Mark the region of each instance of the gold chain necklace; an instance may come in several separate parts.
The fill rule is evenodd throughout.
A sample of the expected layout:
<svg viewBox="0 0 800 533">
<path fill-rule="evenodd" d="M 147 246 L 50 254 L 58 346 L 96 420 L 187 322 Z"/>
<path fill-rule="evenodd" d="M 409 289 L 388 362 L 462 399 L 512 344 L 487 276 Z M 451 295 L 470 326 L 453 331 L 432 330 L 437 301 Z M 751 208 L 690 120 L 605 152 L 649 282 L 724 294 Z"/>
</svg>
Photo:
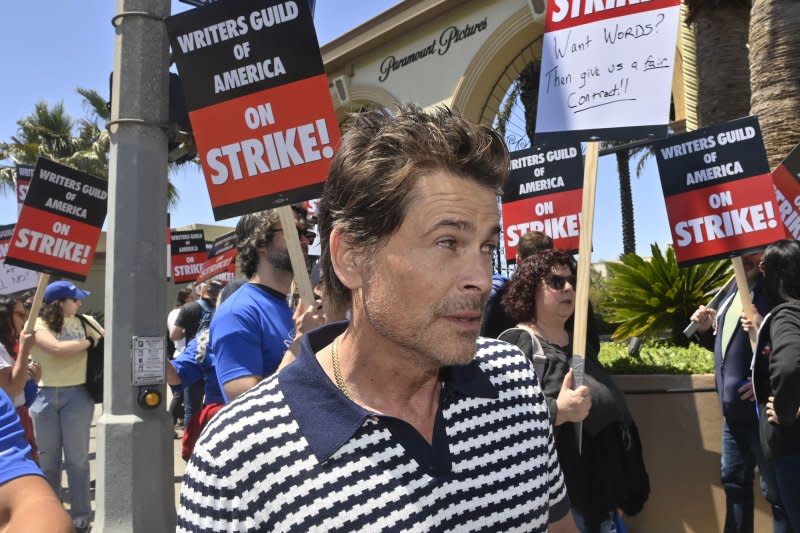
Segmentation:
<svg viewBox="0 0 800 533">
<path fill-rule="evenodd" d="M 332 363 L 336 385 L 340 390 L 348 399 L 353 400 L 344 381 L 338 361 L 338 346 L 339 338 L 337 335 L 332 345 Z"/>
</svg>

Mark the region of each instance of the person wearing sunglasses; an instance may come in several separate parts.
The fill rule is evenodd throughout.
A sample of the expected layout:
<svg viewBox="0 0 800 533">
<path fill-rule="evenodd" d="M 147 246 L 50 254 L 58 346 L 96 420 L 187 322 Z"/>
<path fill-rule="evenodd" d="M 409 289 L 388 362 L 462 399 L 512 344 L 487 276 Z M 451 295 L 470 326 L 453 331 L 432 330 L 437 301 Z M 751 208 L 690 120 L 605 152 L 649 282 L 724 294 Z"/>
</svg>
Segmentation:
<svg viewBox="0 0 800 533">
<path fill-rule="evenodd" d="M 581 532 L 598 531 L 613 533 L 618 531 L 617 509 L 622 508 L 626 514 L 637 514 L 649 495 L 649 479 L 644 466 L 638 432 L 629 412 L 623 395 L 597 360 L 596 353 L 586 354 L 584 384 L 573 390 L 572 341 L 566 326 L 575 309 L 576 266 L 572 256 L 564 250 L 549 250 L 533 255 L 521 263 L 502 300 L 506 312 L 518 323 L 517 327 L 504 331 L 498 338 L 516 345 L 532 360 L 548 405 L 559 461 L 562 466 L 576 524 Z M 582 445 L 580 450 L 574 422 L 583 424 Z M 619 466 L 624 464 L 631 467 L 627 476 Z M 586 350 L 597 350 L 589 345 Z"/>
</svg>

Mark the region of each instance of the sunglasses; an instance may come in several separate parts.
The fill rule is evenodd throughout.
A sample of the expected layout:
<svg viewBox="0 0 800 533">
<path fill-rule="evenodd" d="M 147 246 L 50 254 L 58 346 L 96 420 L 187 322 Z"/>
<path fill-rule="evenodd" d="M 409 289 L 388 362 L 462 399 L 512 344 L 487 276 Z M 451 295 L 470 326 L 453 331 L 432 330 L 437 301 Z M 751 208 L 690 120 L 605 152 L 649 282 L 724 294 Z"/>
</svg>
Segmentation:
<svg viewBox="0 0 800 533">
<path fill-rule="evenodd" d="M 566 283 L 568 282 L 572 288 L 576 287 L 576 275 L 563 276 L 555 274 L 549 274 L 544 280 L 547 286 L 554 290 L 560 290 L 564 289 Z"/>
<path fill-rule="evenodd" d="M 318 234 L 310 230 L 305 229 L 297 228 L 298 236 L 301 238 L 306 238 L 309 242 L 313 242 Z M 284 228 L 273 228 L 272 231 L 275 232 L 282 232 Z"/>
</svg>

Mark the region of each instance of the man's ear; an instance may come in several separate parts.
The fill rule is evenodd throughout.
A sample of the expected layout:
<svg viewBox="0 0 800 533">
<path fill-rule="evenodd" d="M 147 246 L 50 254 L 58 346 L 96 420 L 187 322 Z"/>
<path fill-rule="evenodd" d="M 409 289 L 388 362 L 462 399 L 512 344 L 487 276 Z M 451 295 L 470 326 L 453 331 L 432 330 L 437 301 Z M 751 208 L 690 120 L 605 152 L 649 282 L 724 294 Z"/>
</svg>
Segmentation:
<svg viewBox="0 0 800 533">
<path fill-rule="evenodd" d="M 332 265 L 335 272 L 340 281 L 349 289 L 354 290 L 362 287 L 364 280 L 364 273 L 363 268 L 366 252 L 363 246 L 356 245 L 350 237 L 344 234 L 339 229 L 333 229 L 330 234 L 329 245 Z"/>
</svg>

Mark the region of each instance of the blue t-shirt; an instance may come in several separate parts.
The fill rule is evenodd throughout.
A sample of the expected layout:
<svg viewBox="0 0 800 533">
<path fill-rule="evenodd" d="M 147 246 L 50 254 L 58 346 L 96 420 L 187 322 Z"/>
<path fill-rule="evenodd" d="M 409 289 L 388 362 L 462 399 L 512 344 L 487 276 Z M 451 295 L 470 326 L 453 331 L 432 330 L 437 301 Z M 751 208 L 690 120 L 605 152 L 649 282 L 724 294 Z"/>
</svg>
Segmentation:
<svg viewBox="0 0 800 533">
<path fill-rule="evenodd" d="M 31 450 L 30 445 L 24 440 L 24 431 L 20 423 L 14 406 L 7 394 L 0 388 L 0 485 L 19 477 L 30 475 L 44 475 L 34 461 L 30 459 L 29 454 Z"/>
<path fill-rule="evenodd" d="M 198 339 L 194 337 L 176 359 L 170 361 L 181 379 L 181 385 L 186 388 L 204 377 L 204 405 L 208 405 L 214 403 L 225 403 L 217 378 L 210 350 L 207 350 L 206 357 L 201 361 L 196 360 Z"/>
<path fill-rule="evenodd" d="M 220 305 L 211 323 L 210 332 L 212 353 L 220 386 L 234 379 L 255 375 L 265 377 L 275 372 L 285 352 L 294 338 L 294 324 L 291 311 L 284 297 L 278 292 L 262 285 L 247 283 L 238 290 Z"/>
</svg>

